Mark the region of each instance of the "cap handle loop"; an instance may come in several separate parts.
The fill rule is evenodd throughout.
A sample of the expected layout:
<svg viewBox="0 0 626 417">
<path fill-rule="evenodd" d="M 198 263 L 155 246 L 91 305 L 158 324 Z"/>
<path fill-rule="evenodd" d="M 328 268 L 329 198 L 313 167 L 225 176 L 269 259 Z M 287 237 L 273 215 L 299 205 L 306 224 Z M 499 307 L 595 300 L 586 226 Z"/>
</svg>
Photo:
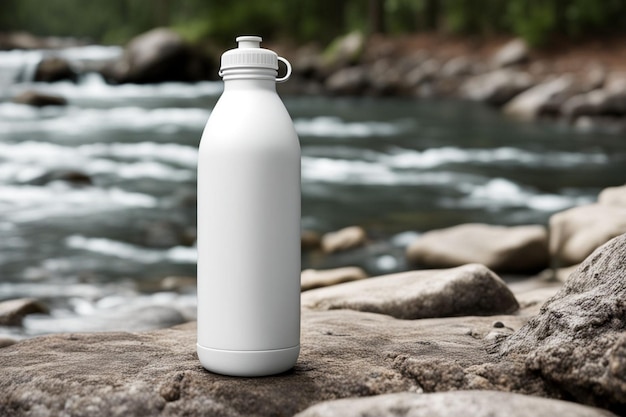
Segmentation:
<svg viewBox="0 0 626 417">
<path fill-rule="evenodd" d="M 281 83 L 287 81 L 291 75 L 292 71 L 292 69 L 291 65 L 288 60 L 282 57 L 278 56 L 277 59 L 285 64 L 286 68 L 286 73 L 283 77 L 279 78 L 276 79 L 276 83 Z"/>
</svg>

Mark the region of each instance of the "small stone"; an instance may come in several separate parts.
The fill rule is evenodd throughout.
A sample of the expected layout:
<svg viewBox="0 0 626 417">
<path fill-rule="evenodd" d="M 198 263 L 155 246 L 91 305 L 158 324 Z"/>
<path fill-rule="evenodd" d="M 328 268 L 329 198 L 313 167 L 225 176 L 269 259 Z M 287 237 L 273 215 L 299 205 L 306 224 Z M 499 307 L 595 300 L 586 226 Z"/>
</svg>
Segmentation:
<svg viewBox="0 0 626 417">
<path fill-rule="evenodd" d="M 14 103 L 30 105 L 35 107 L 54 106 L 62 106 L 67 104 L 67 100 L 60 96 L 49 94 L 40 93 L 32 90 L 28 90 L 14 97 L 13 99 Z"/>
<path fill-rule="evenodd" d="M 49 57 L 43 59 L 38 65 L 35 73 L 34 80 L 40 82 L 53 82 L 66 80 L 77 81 L 77 74 L 73 69 L 68 61 L 59 57 Z"/>
<path fill-rule="evenodd" d="M 504 328 L 505 326 L 501 321 L 497 321 L 493 323 L 493 327 L 496 328 Z"/>
<path fill-rule="evenodd" d="M 523 63 L 529 60 L 529 50 L 528 46 L 524 40 L 518 38 L 510 41 L 500 48 L 493 57 L 494 64 L 500 68 Z"/>
<path fill-rule="evenodd" d="M 13 339 L 14 338 L 8 337 L 0 336 L 0 348 L 2 348 L 13 345 L 13 344 L 17 343 L 17 340 Z"/>
<path fill-rule="evenodd" d="M 27 315 L 32 314 L 48 314 L 48 309 L 41 303 L 35 299 L 27 298 L 23 298 L 19 299 L 16 299 L 0 302 L 0 326 L 21 326 L 23 318 Z"/>
<path fill-rule="evenodd" d="M 604 410 L 585 406 L 565 401 L 541 398 L 507 392 L 487 391 L 454 391 L 439 393 L 398 393 L 359 398 L 343 399 L 319 403 L 299 413 L 294 417 L 362 417 L 377 416 L 410 417 L 460 417 L 464 416 L 481 417 L 552 417 L 560 415 L 571 417 L 609 417 L 614 415 Z"/>
<path fill-rule="evenodd" d="M 411 320 L 421 318 L 478 315 L 488 315 L 512 313 L 518 309 L 518 304 L 514 296 L 503 281 L 494 273 L 483 265 L 471 264 L 460 267 L 443 270 L 431 270 L 413 271 L 376 277 L 308 291 L 302 294 L 302 305 L 307 308 L 317 310 L 349 309 L 388 315 L 398 318 Z"/>
<path fill-rule="evenodd" d="M 318 270 L 308 269 L 301 272 L 301 290 L 304 291 L 316 288 L 331 286 L 341 283 L 359 280 L 367 278 L 367 275 L 363 269 L 358 267 L 344 267 L 325 270 Z"/>
<path fill-rule="evenodd" d="M 314 231 L 308 230 L 301 230 L 301 250 L 310 250 L 319 248 L 321 243 L 321 237 L 319 233 Z"/>
<path fill-rule="evenodd" d="M 325 233 L 322 237 L 321 244 L 322 250 L 326 253 L 331 253 L 343 251 L 355 248 L 364 245 L 368 239 L 365 231 L 362 227 L 356 226 L 350 226 L 352 227 L 347 227 L 334 232 Z"/>
<path fill-rule="evenodd" d="M 89 175 L 83 172 L 75 170 L 57 169 L 58 170 L 53 170 L 42 175 L 27 181 L 27 184 L 43 186 L 55 181 L 62 181 L 77 187 L 88 186 L 93 185 L 93 181 Z"/>
</svg>

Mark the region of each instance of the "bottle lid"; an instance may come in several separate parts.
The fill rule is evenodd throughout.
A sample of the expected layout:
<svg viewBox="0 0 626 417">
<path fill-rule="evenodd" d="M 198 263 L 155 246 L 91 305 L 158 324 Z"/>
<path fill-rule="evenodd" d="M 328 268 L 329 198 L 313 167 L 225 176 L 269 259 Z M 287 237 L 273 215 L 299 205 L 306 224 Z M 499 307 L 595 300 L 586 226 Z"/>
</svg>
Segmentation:
<svg viewBox="0 0 626 417">
<path fill-rule="evenodd" d="M 240 36 L 235 39 L 238 44 L 238 48 L 229 50 L 222 54 L 221 60 L 220 75 L 223 75 L 223 71 L 231 69 L 252 69 L 257 68 L 278 70 L 278 61 L 285 63 L 287 70 L 287 74 L 275 81 L 282 82 L 287 80 L 291 73 L 291 66 L 287 60 L 279 56 L 273 51 L 260 47 L 262 38 L 258 36 Z"/>
</svg>

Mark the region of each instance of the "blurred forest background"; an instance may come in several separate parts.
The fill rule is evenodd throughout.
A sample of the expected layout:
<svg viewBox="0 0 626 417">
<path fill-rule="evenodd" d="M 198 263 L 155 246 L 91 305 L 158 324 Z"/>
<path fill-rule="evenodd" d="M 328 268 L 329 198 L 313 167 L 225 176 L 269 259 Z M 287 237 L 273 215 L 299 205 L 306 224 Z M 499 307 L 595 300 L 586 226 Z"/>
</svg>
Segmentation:
<svg viewBox="0 0 626 417">
<path fill-rule="evenodd" d="M 0 30 L 12 31 L 23 30 L 42 36 L 65 36 L 84 37 L 96 42 L 122 44 L 134 36 L 156 26 L 171 26 L 192 42 L 208 38 L 221 42 L 231 41 L 232 33 L 239 33 L 243 28 L 251 33 L 262 33 L 269 38 L 287 38 L 302 42 L 315 40 L 326 42 L 353 29 L 369 33 L 387 33 L 391 34 L 421 31 L 439 31 L 449 33 L 483 35 L 503 34 L 520 36 L 533 46 L 540 46 L 555 38 L 579 38 L 583 36 L 609 34 L 623 30 L 626 25 L 626 2 L 621 0 L 483 0 L 479 1 L 459 0 L 274 0 L 270 2 L 219 0 L 110 0 L 105 2 L 78 0 L 1 0 L 0 5 Z"/>
</svg>

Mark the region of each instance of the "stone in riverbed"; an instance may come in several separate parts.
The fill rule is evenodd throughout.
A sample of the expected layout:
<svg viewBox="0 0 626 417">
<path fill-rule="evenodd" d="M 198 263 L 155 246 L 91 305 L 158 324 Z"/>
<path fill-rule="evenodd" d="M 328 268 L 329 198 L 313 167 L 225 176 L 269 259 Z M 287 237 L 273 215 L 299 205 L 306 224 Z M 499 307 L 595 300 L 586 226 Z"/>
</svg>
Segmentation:
<svg viewBox="0 0 626 417">
<path fill-rule="evenodd" d="M 336 231 L 327 233 L 322 236 L 321 244 L 322 250 L 326 253 L 331 253 L 343 251 L 355 248 L 364 245 L 367 241 L 367 236 L 365 230 L 359 226 L 351 226 Z"/>
<path fill-rule="evenodd" d="M 470 223 L 425 233 L 416 239 L 407 249 L 407 259 L 412 263 L 429 267 L 451 267 L 463 265 L 469 263 L 480 263 L 496 271 L 517 272 L 537 271 L 546 268 L 549 262 L 548 253 L 548 239 L 547 232 L 543 226 L 534 225 L 509 227 Z"/>
<path fill-rule="evenodd" d="M 523 39 L 518 38 L 510 41 L 504 45 L 494 54 L 493 59 L 495 66 L 500 68 L 510 66 L 527 62 L 529 58 L 529 47 Z"/>
<path fill-rule="evenodd" d="M 40 93 L 32 90 L 28 90 L 21 93 L 13 97 L 13 102 L 20 104 L 30 105 L 35 107 L 54 106 L 63 106 L 67 104 L 67 100 L 60 96 L 49 94 Z"/>
<path fill-rule="evenodd" d="M 20 299 L 14 299 L 0 302 L 0 326 L 20 326 L 24 317 L 30 314 L 48 314 L 48 308 L 35 299 L 27 298 L 22 298 Z"/>
<path fill-rule="evenodd" d="M 460 86 L 460 92 L 462 97 L 477 101 L 483 101 L 498 106 L 503 105 L 517 95 L 531 87 L 533 84 L 533 78 L 529 73 L 511 69 L 499 69 L 494 71 L 478 75 L 468 79 Z"/>
<path fill-rule="evenodd" d="M 337 268 L 325 270 L 318 270 L 308 269 L 301 272 L 301 290 L 305 291 L 316 288 L 335 285 L 341 283 L 359 280 L 367 278 L 367 275 L 363 269 L 358 267 L 343 267 L 341 268 Z"/>
<path fill-rule="evenodd" d="M 542 306 L 540 313 L 503 344 L 501 352 L 509 359 L 523 361 L 530 372 L 535 372 L 570 398 L 583 403 L 604 407 L 624 413 L 626 409 L 626 262 L 626 234 L 614 239 L 598 249 L 582 263 L 566 282 L 561 290 Z"/>
<path fill-rule="evenodd" d="M 57 181 L 62 181 L 75 187 L 89 186 L 93 184 L 91 177 L 87 174 L 80 171 L 68 169 L 56 169 L 29 180 L 25 183 L 32 185 L 42 186 Z"/>
<path fill-rule="evenodd" d="M 554 98 L 563 96 L 571 89 L 574 84 L 574 78 L 569 74 L 565 74 L 558 77 L 539 84 L 521 93 L 508 102 L 504 108 L 505 114 L 523 120 L 533 120 L 540 116 L 543 109 L 547 106 L 554 107 Z"/>
<path fill-rule="evenodd" d="M 564 401 L 540 398 L 506 392 L 488 391 L 454 391 L 450 392 L 424 394 L 412 393 L 400 393 L 381 395 L 364 398 L 351 398 L 325 402 L 312 406 L 294 417 L 358 417 L 381 416 L 406 417 L 550 417 L 561 415 L 571 417 L 609 417 L 615 415 L 607 411 Z"/>
<path fill-rule="evenodd" d="M 514 296 L 503 281 L 498 276 L 483 265 L 472 264 L 452 269 L 413 271 L 377 277 L 308 291 L 302 294 L 302 306 L 314 310 L 324 310 L 347 309 L 384 314 L 403 319 L 414 319 L 436 317 L 503 314 L 515 312 L 519 306 Z"/>
<path fill-rule="evenodd" d="M 65 80 L 76 81 L 77 79 L 77 74 L 66 59 L 58 57 L 49 57 L 41 60 L 41 61 L 37 66 L 34 77 L 34 81 L 43 82 L 53 82 Z"/>
<path fill-rule="evenodd" d="M 557 213 L 550 217 L 550 253 L 559 268 L 580 263 L 586 258 L 597 248 L 609 240 L 621 234 L 626 232 L 626 206 L 598 204 L 591 204 L 573 208 Z"/>
</svg>

